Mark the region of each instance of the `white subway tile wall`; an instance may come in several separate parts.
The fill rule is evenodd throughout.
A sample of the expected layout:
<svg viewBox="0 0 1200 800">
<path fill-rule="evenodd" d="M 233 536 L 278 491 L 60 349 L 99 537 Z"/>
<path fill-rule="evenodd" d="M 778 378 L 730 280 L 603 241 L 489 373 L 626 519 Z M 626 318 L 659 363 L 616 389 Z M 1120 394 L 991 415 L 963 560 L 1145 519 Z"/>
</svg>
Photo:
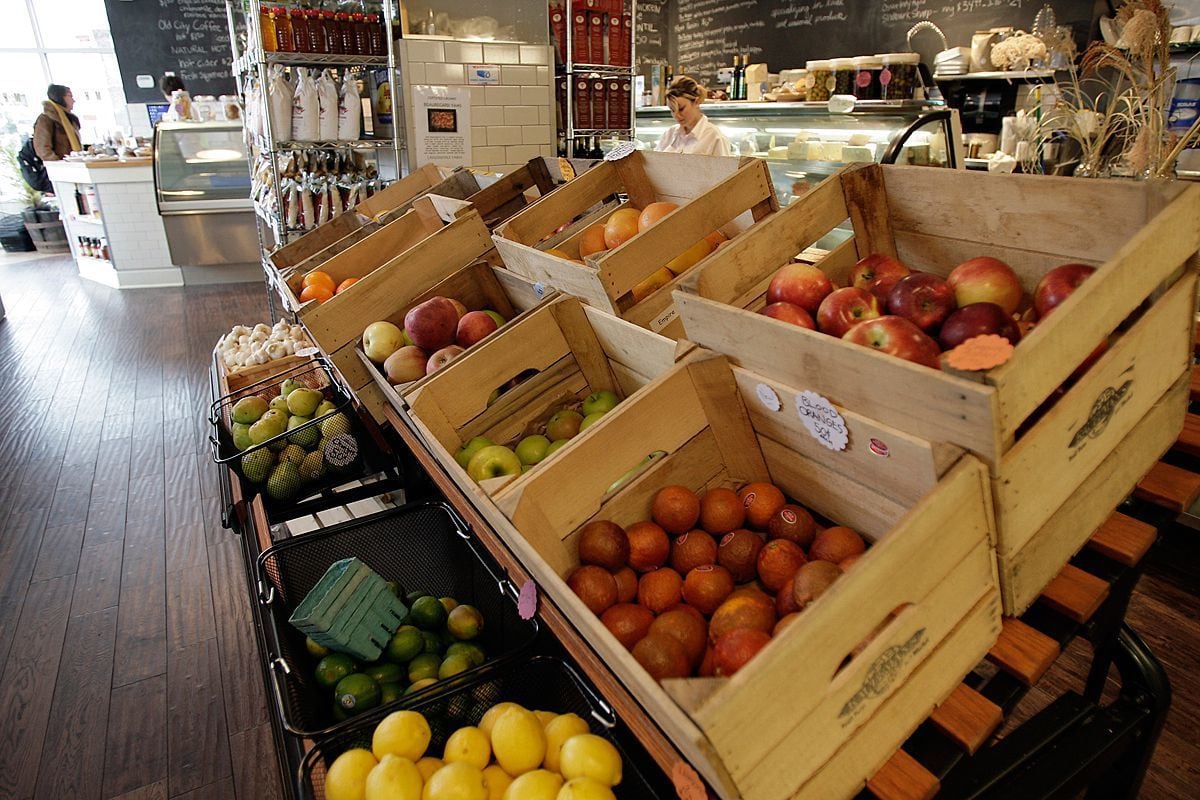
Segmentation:
<svg viewBox="0 0 1200 800">
<path fill-rule="evenodd" d="M 483 63 L 483 44 L 473 43 L 447 42 L 444 47 L 445 61 L 457 62 L 465 64 L 478 64 Z"/>
<path fill-rule="evenodd" d="M 533 125 L 538 123 L 538 115 L 536 106 L 528 105 L 518 105 L 504 107 L 504 123 L 507 125 Z"/>
<path fill-rule="evenodd" d="M 425 66 L 426 82 L 430 84 L 461 85 L 465 82 L 464 77 L 464 65 L 459 63 L 430 63 Z"/>
<path fill-rule="evenodd" d="M 522 86 L 521 90 L 522 104 L 536 106 L 548 111 L 550 102 L 550 90 L 548 86 Z"/>
<path fill-rule="evenodd" d="M 522 143 L 522 130 L 520 126 L 494 126 L 487 129 L 488 143 L 491 145 L 518 145 Z"/>
<path fill-rule="evenodd" d="M 515 86 L 534 85 L 537 81 L 537 67 L 531 66 L 503 66 L 501 69 L 501 81 L 504 85 Z"/>
<path fill-rule="evenodd" d="M 521 104 L 521 87 L 494 86 L 487 87 L 485 97 L 487 105 L 495 105 L 500 106 L 517 105 Z"/>
<path fill-rule="evenodd" d="M 408 58 L 412 61 L 423 62 L 442 62 L 446 60 L 443 41 L 428 41 L 414 40 L 407 43 Z"/>
<path fill-rule="evenodd" d="M 484 44 L 483 49 L 483 57 L 485 62 L 491 64 L 517 64 L 521 63 L 519 46 L 514 44 Z"/>
<path fill-rule="evenodd" d="M 520 46 L 520 63 L 532 65 L 549 65 L 550 49 L 544 46 L 530 45 Z"/>
</svg>

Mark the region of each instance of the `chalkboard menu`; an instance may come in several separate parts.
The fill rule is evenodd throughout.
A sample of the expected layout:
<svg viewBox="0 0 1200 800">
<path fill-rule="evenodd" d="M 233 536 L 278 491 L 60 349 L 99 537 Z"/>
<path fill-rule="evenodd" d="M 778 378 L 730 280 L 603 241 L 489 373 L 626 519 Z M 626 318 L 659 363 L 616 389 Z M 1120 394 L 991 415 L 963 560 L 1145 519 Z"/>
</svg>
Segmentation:
<svg viewBox="0 0 1200 800">
<path fill-rule="evenodd" d="M 806 60 L 905 51 L 907 31 L 918 21 L 931 20 L 945 32 L 951 46 L 970 46 L 973 32 L 1003 25 L 1028 30 L 1046 0 L 664 0 L 649 4 L 655 11 L 643 18 L 639 2 L 639 19 L 659 27 L 661 18 L 669 20 L 670 32 L 666 48 L 672 63 L 705 82 L 714 82 L 719 68 L 731 65 L 734 55 L 749 56 L 752 63 L 766 62 L 772 71 L 803 67 Z M 1059 24 L 1071 26 L 1079 43 L 1086 42 L 1100 14 L 1107 12 L 1106 0 L 1051 0 Z M 929 64 L 941 45 L 937 35 L 924 32 L 913 42 Z M 639 49 L 639 62 L 667 61 L 667 57 L 643 59 Z"/>
<path fill-rule="evenodd" d="M 670 13 L 669 2 L 678 0 L 658 0 L 654 2 L 637 2 L 637 18 L 635 26 L 635 49 L 638 66 L 644 67 L 649 65 L 671 63 L 674 55 L 670 49 L 670 43 L 672 20 Z"/>
<path fill-rule="evenodd" d="M 113 39 L 127 102 L 157 102 L 163 100 L 156 84 L 165 72 L 172 72 L 181 77 L 191 96 L 233 94 L 237 89 L 232 75 L 230 41 L 224 0 L 105 0 Z M 138 76 L 150 76 L 154 83 L 149 87 L 139 86 Z"/>
</svg>

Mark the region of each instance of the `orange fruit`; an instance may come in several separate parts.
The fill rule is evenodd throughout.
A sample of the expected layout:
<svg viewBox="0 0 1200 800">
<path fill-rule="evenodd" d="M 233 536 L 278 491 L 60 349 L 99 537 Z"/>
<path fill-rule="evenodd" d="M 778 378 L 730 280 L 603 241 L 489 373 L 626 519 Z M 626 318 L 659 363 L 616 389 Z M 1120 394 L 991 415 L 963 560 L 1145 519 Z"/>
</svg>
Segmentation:
<svg viewBox="0 0 1200 800">
<path fill-rule="evenodd" d="M 719 543 L 717 555 L 717 563 L 729 570 L 735 582 L 740 583 L 751 581 L 756 577 L 757 559 L 764 542 L 762 536 L 745 529 L 738 529 L 726 534 Z"/>
<path fill-rule="evenodd" d="M 766 529 L 772 516 L 782 507 L 786 504 L 786 499 L 780 490 L 772 484 L 763 482 L 746 484 L 738 493 L 738 497 L 742 501 L 746 514 L 746 520 L 749 526 L 761 530 Z"/>
<path fill-rule="evenodd" d="M 649 634 L 636 644 L 632 651 L 633 656 L 644 669 L 656 680 L 660 681 L 667 678 L 680 678 L 689 677 L 691 670 L 691 664 L 684 646 L 675 638 L 661 634 Z"/>
<path fill-rule="evenodd" d="M 615 580 L 611 574 L 602 568 L 594 565 L 584 565 L 573 571 L 567 579 L 568 585 L 594 614 L 599 615 L 617 602 L 617 589 Z"/>
<path fill-rule="evenodd" d="M 820 560 L 839 563 L 853 556 L 862 554 L 866 548 L 863 538 L 851 528 L 839 526 L 826 529 L 817 534 L 810 549 L 810 557 L 814 560 Z"/>
<path fill-rule="evenodd" d="M 588 255 L 606 250 L 608 247 L 605 243 L 605 225 L 600 222 L 587 228 L 579 239 L 579 252 L 581 260 Z"/>
<path fill-rule="evenodd" d="M 721 231 L 717 230 L 704 237 L 705 241 L 706 239 L 715 251 L 718 247 L 729 239 Z"/>
<path fill-rule="evenodd" d="M 638 583 L 638 577 L 634 570 L 629 567 L 624 567 L 612 574 L 617 585 L 618 603 L 629 603 L 633 602 L 637 595 Z"/>
<path fill-rule="evenodd" d="M 792 612 L 779 619 L 772 632 L 773 637 L 777 636 L 799 616 L 799 612 Z"/>
<path fill-rule="evenodd" d="M 327 273 L 319 270 L 315 270 L 305 275 L 302 280 L 302 287 L 307 287 L 313 285 L 325 285 L 332 293 L 336 288 L 336 284 L 333 278 Z"/>
<path fill-rule="evenodd" d="M 299 299 L 303 303 L 311 300 L 315 300 L 319 303 L 323 303 L 334 296 L 334 291 L 323 284 L 311 284 L 303 289 Z"/>
<path fill-rule="evenodd" d="M 757 584 L 750 584 L 736 588 L 729 598 L 745 597 L 766 607 L 773 607 L 774 599 L 760 588 Z"/>
<path fill-rule="evenodd" d="M 787 539 L 806 549 L 810 547 L 816 534 L 816 524 L 810 513 L 801 506 L 793 504 L 785 504 L 769 520 L 767 528 L 770 539 Z"/>
<path fill-rule="evenodd" d="M 696 567 L 687 573 L 682 590 L 683 600 L 704 614 L 712 614 L 734 590 L 734 580 L 727 568 L 717 565 L 704 565 Z"/>
<path fill-rule="evenodd" d="M 629 566 L 639 572 L 645 573 L 656 569 L 665 563 L 669 555 L 670 547 L 668 537 L 662 528 L 651 522 L 638 522 L 628 527 L 626 531 L 630 546 Z"/>
<path fill-rule="evenodd" d="M 618 570 L 625 566 L 629 558 L 630 548 L 628 537 L 620 526 L 608 520 L 596 520 L 584 526 L 578 537 L 578 550 L 581 563 L 597 565 L 610 570 Z"/>
<path fill-rule="evenodd" d="M 601 616 L 601 621 L 626 649 L 630 650 L 647 634 L 655 620 L 654 614 L 648 609 L 640 605 L 629 603 L 620 603 L 606 610 Z"/>
<path fill-rule="evenodd" d="M 657 614 L 667 610 L 680 602 L 682 595 L 683 578 L 673 569 L 665 567 L 647 573 L 640 578 L 638 592 L 638 602 Z"/>
<path fill-rule="evenodd" d="M 655 224 L 668 214 L 678 208 L 678 205 L 670 202 L 655 202 L 647 205 L 642 211 L 638 219 L 638 224 L 639 232 L 648 228 Z"/>
<path fill-rule="evenodd" d="M 604 226 L 604 244 L 609 249 L 614 249 L 638 234 L 638 222 L 641 210 L 631 207 L 626 207 L 617 210 L 610 215 Z"/>
<path fill-rule="evenodd" d="M 350 277 L 338 284 L 335 290 L 335 294 L 339 294 L 359 281 L 360 279 L 356 277 Z"/>
<path fill-rule="evenodd" d="M 844 573 L 832 562 L 818 560 L 807 563 L 796 572 L 793 583 L 793 596 L 795 604 L 799 610 L 803 610 L 811 603 L 818 599 Z"/>
<path fill-rule="evenodd" d="M 723 534 L 742 527 L 745 517 L 745 510 L 736 493 L 726 488 L 715 488 L 707 491 L 700 497 L 700 527 L 714 535 Z"/>
<path fill-rule="evenodd" d="M 663 613 L 653 620 L 649 630 L 649 634 L 661 634 L 675 638 L 683 645 L 692 666 L 699 663 L 707 647 L 708 629 L 707 621 L 687 607 L 680 606 Z"/>
<path fill-rule="evenodd" d="M 718 549 L 716 541 L 708 533 L 697 529 L 676 537 L 671 543 L 670 562 L 672 567 L 683 576 L 698 566 L 716 564 Z"/>
<path fill-rule="evenodd" d="M 697 677 L 713 677 L 715 673 L 714 652 L 712 646 L 707 646 L 697 672 Z"/>
<path fill-rule="evenodd" d="M 855 554 L 839 562 L 838 563 L 839 568 L 844 572 L 848 571 L 860 559 L 862 554 Z"/>
<path fill-rule="evenodd" d="M 679 485 L 672 485 L 660 489 L 653 498 L 651 514 L 653 521 L 671 534 L 683 534 L 694 528 L 699 518 L 700 510 L 700 502 L 696 494 L 686 487 Z"/>
<path fill-rule="evenodd" d="M 793 574 L 783 585 L 779 590 L 776 596 L 776 613 L 781 618 L 789 614 L 800 611 L 799 607 L 796 603 L 793 596 L 795 576 Z"/>
<path fill-rule="evenodd" d="M 759 578 L 766 589 L 776 593 L 786 582 L 807 560 L 802 549 L 793 542 L 783 539 L 777 539 L 769 542 L 760 550 L 757 562 Z"/>
<path fill-rule="evenodd" d="M 772 630 L 776 622 L 776 615 L 772 599 L 760 593 L 762 599 L 744 594 L 736 596 L 736 592 L 720 605 L 714 613 L 709 623 L 709 640 L 715 643 L 724 633 L 741 628 L 749 628 L 767 632 Z"/>
<path fill-rule="evenodd" d="M 748 629 L 735 629 L 722 635 L 714 644 L 714 655 L 715 675 L 720 676 L 732 676 L 771 641 L 771 634 L 760 630 Z"/>
</svg>

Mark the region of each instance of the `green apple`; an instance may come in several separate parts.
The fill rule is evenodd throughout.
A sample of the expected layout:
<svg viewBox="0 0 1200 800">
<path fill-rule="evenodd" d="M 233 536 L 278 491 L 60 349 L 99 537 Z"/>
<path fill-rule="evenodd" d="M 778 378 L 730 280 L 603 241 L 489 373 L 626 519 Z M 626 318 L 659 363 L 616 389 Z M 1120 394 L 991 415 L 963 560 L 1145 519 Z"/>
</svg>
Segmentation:
<svg viewBox="0 0 1200 800">
<path fill-rule="evenodd" d="M 613 392 L 606 390 L 602 390 L 588 395 L 584 400 L 582 404 L 582 414 L 587 417 L 597 413 L 605 413 L 616 407 L 621 399 Z"/>
<path fill-rule="evenodd" d="M 480 436 L 476 436 L 467 442 L 455 455 L 456 461 L 466 470 L 472 458 L 477 451 L 484 447 L 491 446 L 494 444 L 490 439 Z"/>
<path fill-rule="evenodd" d="M 600 411 L 598 412 L 594 412 L 585 416 L 580 424 L 580 432 L 585 430 L 606 415 L 606 412 Z"/>
<path fill-rule="evenodd" d="M 285 397 L 291 393 L 294 389 L 299 388 L 303 385 L 292 378 L 288 378 L 281 383 L 280 392 L 281 396 Z"/>
<path fill-rule="evenodd" d="M 495 321 L 498 328 L 503 326 L 507 321 L 502 315 L 495 311 L 490 309 L 484 309 L 484 312 Z"/>
<path fill-rule="evenodd" d="M 233 422 L 251 424 L 261 418 L 268 409 L 268 403 L 262 398 L 256 395 L 251 395 L 239 399 L 233 407 L 231 414 Z"/>
<path fill-rule="evenodd" d="M 285 400 L 289 412 L 293 415 L 311 417 L 324 399 L 322 392 L 306 388 L 297 388 L 288 395 Z"/>
<path fill-rule="evenodd" d="M 331 401 L 325 399 L 317 408 L 314 412 L 313 417 L 318 418 L 323 417 L 336 411 L 337 406 Z"/>
<path fill-rule="evenodd" d="M 520 474 L 522 465 L 520 460 L 510 448 L 500 445 L 490 445 L 479 449 L 471 458 L 467 470 L 470 477 L 477 482 L 494 477 Z"/>
<path fill-rule="evenodd" d="M 548 458 L 568 443 L 569 439 L 560 439 L 552 442 L 548 448 L 544 458 Z"/>
<path fill-rule="evenodd" d="M 402 337 L 402 346 L 415 346 L 415 342 L 411 338 L 409 334 L 406 329 L 402 329 L 401 333 Z"/>
<path fill-rule="evenodd" d="M 280 395 L 273 398 L 268 405 L 270 410 L 276 410 L 286 415 L 290 414 L 287 398 L 281 395 Z"/>
<path fill-rule="evenodd" d="M 515 451 L 522 464 L 532 466 L 544 460 L 551 441 L 544 435 L 530 435 L 522 439 L 518 444 Z"/>
<path fill-rule="evenodd" d="M 250 438 L 249 433 L 250 425 L 242 423 L 234 422 L 231 427 L 231 432 L 234 445 L 239 451 L 243 451 L 254 445 Z"/>
<path fill-rule="evenodd" d="M 564 409 L 557 412 L 549 419 L 546 429 L 546 436 L 552 440 L 569 439 L 578 434 L 583 417 L 579 412 L 569 409 Z"/>
<path fill-rule="evenodd" d="M 266 449 L 261 449 L 245 455 L 241 459 L 242 474 L 249 480 L 255 483 L 261 483 L 266 480 L 275 462 L 274 454 Z"/>
</svg>

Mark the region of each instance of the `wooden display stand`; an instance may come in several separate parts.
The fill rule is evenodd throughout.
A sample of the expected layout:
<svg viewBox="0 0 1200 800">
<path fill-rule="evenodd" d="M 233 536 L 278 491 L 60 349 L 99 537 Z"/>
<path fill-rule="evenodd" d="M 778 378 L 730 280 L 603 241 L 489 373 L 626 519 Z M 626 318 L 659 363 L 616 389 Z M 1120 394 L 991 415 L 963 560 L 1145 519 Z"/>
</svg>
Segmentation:
<svg viewBox="0 0 1200 800">
<path fill-rule="evenodd" d="M 983 174 L 875 165 L 847 168 L 704 261 L 674 295 L 689 340 L 729 355 L 736 363 L 822 395 L 852 411 L 932 443 L 965 448 L 989 465 L 997 528 L 997 549 L 1005 613 L 1021 613 L 1176 437 L 1186 409 L 1197 285 L 1192 265 L 1200 243 L 1200 187 Z M 817 263 L 840 286 L 858 258 L 876 252 L 897 256 L 912 267 L 943 275 L 968 258 L 987 254 L 1012 265 L 1030 292 L 1044 273 L 1064 262 L 1096 263 L 1099 270 L 1019 344 L 1010 362 L 977 374 L 940 372 L 757 314 L 774 271 L 849 218 L 855 235 Z M 1107 335 L 1109 349 L 1071 385 L 1072 374 Z M 868 442 L 856 436 L 851 447 L 861 450 Z M 1151 419 L 1148 435 L 1136 434 Z"/>
</svg>

